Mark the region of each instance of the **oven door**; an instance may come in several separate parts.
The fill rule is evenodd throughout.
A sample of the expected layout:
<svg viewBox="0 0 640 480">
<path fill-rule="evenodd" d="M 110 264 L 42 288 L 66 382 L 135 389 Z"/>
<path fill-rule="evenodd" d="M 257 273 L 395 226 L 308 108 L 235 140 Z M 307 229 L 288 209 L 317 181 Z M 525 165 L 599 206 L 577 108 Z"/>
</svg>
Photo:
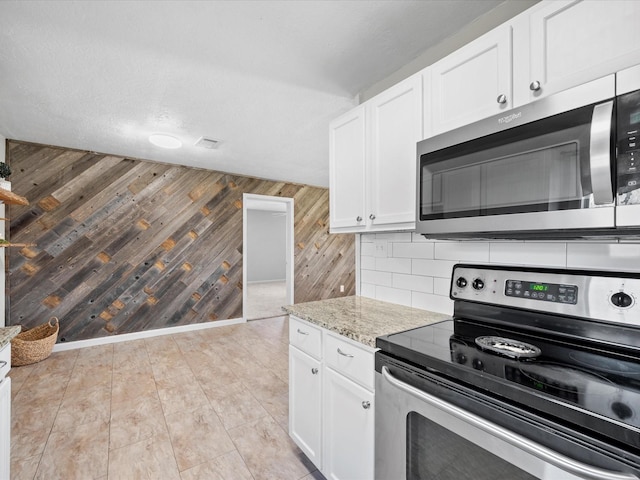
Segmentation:
<svg viewBox="0 0 640 480">
<path fill-rule="evenodd" d="M 614 126 L 614 80 L 610 76 L 513 110 L 506 115 L 493 117 L 418 143 L 418 232 L 423 234 L 488 233 L 520 231 L 608 229 L 615 229 L 613 162 L 615 155 Z"/>
<path fill-rule="evenodd" d="M 379 480 L 436 480 L 494 480 L 498 478 L 517 480 L 543 479 L 550 480 L 588 479 L 607 480 L 628 480 L 640 478 L 628 462 L 598 448 L 589 446 L 579 434 L 574 435 L 552 425 L 547 421 L 487 398 L 481 394 L 465 392 L 464 388 L 396 361 L 379 361 L 385 355 L 377 353 L 376 392 L 375 478 Z M 551 447 L 532 440 L 536 436 L 555 446 Z M 525 436 L 517 431 L 525 431 L 532 434 Z M 571 452 L 570 457 L 558 451 Z"/>
</svg>

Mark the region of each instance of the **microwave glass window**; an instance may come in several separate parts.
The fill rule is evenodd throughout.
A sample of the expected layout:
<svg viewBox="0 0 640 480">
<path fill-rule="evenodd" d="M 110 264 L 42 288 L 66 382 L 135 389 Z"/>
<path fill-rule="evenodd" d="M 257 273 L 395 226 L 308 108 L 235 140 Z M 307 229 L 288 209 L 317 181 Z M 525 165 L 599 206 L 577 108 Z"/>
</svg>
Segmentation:
<svg viewBox="0 0 640 480">
<path fill-rule="evenodd" d="M 525 126 L 528 132 L 519 127 L 479 141 L 421 155 L 421 177 L 420 220 L 441 219 L 583 208 L 590 203 L 591 184 L 588 174 L 590 124 L 581 116 L 577 118 L 569 118 L 565 127 L 551 132 L 539 130 L 538 135 L 531 135 L 531 130 L 536 131 L 537 122 Z M 557 123 L 565 123 L 559 118 Z"/>
</svg>

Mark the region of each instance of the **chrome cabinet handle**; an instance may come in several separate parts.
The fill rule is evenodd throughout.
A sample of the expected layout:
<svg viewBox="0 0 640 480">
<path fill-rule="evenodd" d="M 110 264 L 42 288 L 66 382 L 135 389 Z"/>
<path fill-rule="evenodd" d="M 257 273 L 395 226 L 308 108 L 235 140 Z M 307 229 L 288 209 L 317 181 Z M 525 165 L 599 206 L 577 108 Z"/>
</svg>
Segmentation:
<svg viewBox="0 0 640 480">
<path fill-rule="evenodd" d="M 610 165 L 611 161 L 610 138 L 613 114 L 613 101 L 609 101 L 595 106 L 593 111 L 591 124 L 590 137 L 589 165 L 593 196 L 593 200 L 596 205 L 605 205 L 613 202 L 613 188 Z"/>
<path fill-rule="evenodd" d="M 507 103 L 507 99 L 506 95 L 502 94 L 500 94 L 497 98 L 497 103 L 501 104 L 505 104 Z"/>
<path fill-rule="evenodd" d="M 307 332 L 302 331 L 299 329 L 297 329 L 297 333 L 304 335 L 309 335 L 309 333 Z"/>
<path fill-rule="evenodd" d="M 315 367 L 311 369 L 311 373 L 314 375 L 316 375 L 318 372 L 318 368 L 315 368 Z"/>
<path fill-rule="evenodd" d="M 382 366 L 382 377 L 393 386 L 473 426 L 551 464 L 563 470 L 574 474 L 581 478 L 596 480 L 639 480 L 634 474 L 608 471 L 583 463 L 562 455 L 495 424 L 489 422 L 483 418 L 471 413 L 420 390 L 393 377 L 388 367 Z"/>
<path fill-rule="evenodd" d="M 0 368 L 2 368 L 6 366 L 7 365 L 7 361 L 0 361 Z"/>
<path fill-rule="evenodd" d="M 370 408 L 370 401 L 363 401 L 362 404 L 363 409 L 365 409 L 365 410 Z"/>
<path fill-rule="evenodd" d="M 361 216 L 357 216 L 356 220 L 357 222 L 361 222 L 362 221 L 362 217 Z"/>
<path fill-rule="evenodd" d="M 346 353 L 344 353 L 338 346 L 337 351 L 340 355 L 350 358 L 353 358 L 354 356 L 354 355 Z"/>
<path fill-rule="evenodd" d="M 539 91 L 541 88 L 541 84 L 538 80 L 531 82 L 530 86 L 529 87 L 531 91 Z"/>
<path fill-rule="evenodd" d="M 370 214 L 369 218 L 372 220 L 373 220 L 377 217 L 373 214 Z"/>
</svg>

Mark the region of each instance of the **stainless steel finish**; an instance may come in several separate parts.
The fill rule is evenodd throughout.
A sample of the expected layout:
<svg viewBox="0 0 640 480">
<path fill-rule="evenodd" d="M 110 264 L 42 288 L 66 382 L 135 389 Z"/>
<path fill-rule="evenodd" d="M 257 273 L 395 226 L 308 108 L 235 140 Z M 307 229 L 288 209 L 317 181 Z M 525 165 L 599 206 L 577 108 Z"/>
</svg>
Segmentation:
<svg viewBox="0 0 640 480">
<path fill-rule="evenodd" d="M 372 221 L 373 220 L 377 217 L 373 214 L 370 214 L 369 217 Z"/>
<path fill-rule="evenodd" d="M 492 232 L 507 232 L 516 230 L 523 231 L 530 231 L 599 228 L 614 228 L 615 210 L 613 205 L 610 206 L 595 209 L 567 210 L 514 214 L 503 216 L 498 215 L 490 217 L 471 217 L 455 219 L 431 220 L 427 222 L 417 222 L 417 233 L 428 235 L 452 232 L 485 232 L 485 236 L 480 233 L 475 238 L 492 238 Z M 582 235 L 575 235 L 579 238 Z M 572 237 L 568 233 L 567 237 Z"/>
<path fill-rule="evenodd" d="M 484 440 L 480 446 L 506 460 L 517 458 L 519 467 L 534 475 L 548 473 L 547 464 L 574 475 L 578 478 L 597 480 L 638 480 L 637 476 L 628 473 L 612 472 L 579 462 L 529 440 L 502 427 L 420 390 L 393 377 L 387 367 L 382 367 L 382 374 L 376 374 L 376 399 L 376 412 L 382 412 L 388 409 L 387 415 L 376 415 L 376 478 L 406 478 L 406 468 L 404 461 L 406 449 L 406 437 L 400 425 L 404 426 L 406 413 L 415 411 L 476 444 L 475 438 L 480 438 Z M 394 423 L 393 428 L 402 432 L 395 434 L 389 431 L 391 419 Z M 377 451 L 385 452 L 391 450 L 381 458 Z M 536 460 L 543 462 L 542 466 Z M 399 456 L 399 461 L 394 459 Z"/>
<path fill-rule="evenodd" d="M 298 333 L 304 335 L 309 335 L 309 333 L 307 332 L 305 332 L 301 330 L 298 327 L 297 332 Z"/>
<path fill-rule="evenodd" d="M 576 317 L 589 318 L 607 322 L 640 326 L 640 279 L 617 277 L 591 276 L 568 273 L 547 273 L 518 271 L 516 267 L 509 270 L 499 270 L 462 266 L 455 266 L 450 294 L 452 299 L 460 299 L 490 304 L 499 305 Z M 578 287 L 578 299 L 576 304 L 557 303 L 526 298 L 506 296 L 504 292 L 506 280 L 516 280 L 573 285 Z M 624 292 L 633 298 L 632 306 L 620 309 L 611 303 L 611 296 L 618 292 Z M 487 287 L 479 292 L 468 285 L 463 288 L 457 286 L 455 280 L 460 277 L 468 279 L 481 278 Z"/>
<path fill-rule="evenodd" d="M 370 401 L 363 401 L 362 404 L 363 409 L 369 409 L 370 407 Z"/>
<path fill-rule="evenodd" d="M 311 369 L 312 374 L 314 375 L 318 374 L 318 370 L 319 372 L 318 368 L 315 368 L 315 367 Z"/>
<path fill-rule="evenodd" d="M 341 355 L 349 358 L 353 358 L 354 356 L 354 355 L 343 352 L 340 348 L 337 348 L 337 353 Z"/>
<path fill-rule="evenodd" d="M 501 94 L 496 98 L 497 103 L 501 104 L 505 104 L 507 103 L 507 99 L 506 95 L 502 94 Z"/>
<path fill-rule="evenodd" d="M 590 146 L 590 175 L 593 193 L 593 200 L 596 205 L 604 205 L 613 203 L 613 187 L 611 173 L 611 150 L 610 146 L 611 136 L 611 130 L 613 118 L 613 100 L 595 106 L 593 113 L 591 125 Z"/>
<path fill-rule="evenodd" d="M 454 232 L 463 233 L 479 233 L 474 238 L 496 238 L 504 235 L 491 236 L 493 232 L 533 231 L 537 232 L 561 230 L 568 233 L 560 238 L 580 238 L 584 236 L 577 230 L 615 229 L 615 209 L 614 205 L 588 209 L 525 213 L 501 216 L 456 218 L 438 220 L 420 221 L 420 194 L 416 199 L 416 210 L 418 215 L 415 232 L 426 235 L 432 234 L 436 235 Z M 425 154 L 514 127 L 522 125 L 584 106 L 609 100 L 615 96 L 615 75 L 610 75 L 553 95 L 466 126 L 429 138 L 418 143 L 417 151 L 418 157 Z M 416 191 L 421 192 L 421 179 L 420 162 L 417 161 Z M 570 230 L 576 230 L 575 234 L 571 234 Z M 450 238 L 456 238 L 455 234 Z"/>
<path fill-rule="evenodd" d="M 538 81 L 535 81 L 531 82 L 529 87 L 531 91 L 539 91 L 541 88 L 541 83 Z"/>
<path fill-rule="evenodd" d="M 359 215 L 356 219 L 357 222 L 361 222 L 362 221 L 362 217 L 360 216 Z"/>
</svg>

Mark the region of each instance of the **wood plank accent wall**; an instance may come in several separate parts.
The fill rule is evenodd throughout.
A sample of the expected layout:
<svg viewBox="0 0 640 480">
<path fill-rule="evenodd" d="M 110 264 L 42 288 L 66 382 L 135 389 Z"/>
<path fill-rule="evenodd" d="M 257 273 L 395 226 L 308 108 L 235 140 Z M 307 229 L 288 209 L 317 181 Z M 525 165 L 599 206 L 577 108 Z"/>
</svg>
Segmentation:
<svg viewBox="0 0 640 480">
<path fill-rule="evenodd" d="M 329 194 L 327 189 L 227 174 L 218 172 L 8 140 L 6 161 L 12 168 L 12 190 L 30 199 L 30 206 L 9 206 L 11 242 L 35 242 L 35 247 L 8 248 L 7 276 L 8 290 L 7 324 L 31 328 L 57 315 L 61 325 L 59 341 L 72 341 L 168 327 L 242 317 L 242 194 L 247 193 L 295 198 L 295 302 L 299 303 L 355 293 L 355 235 L 329 235 Z M 339 285 L 345 285 L 345 293 L 339 293 Z"/>
</svg>

